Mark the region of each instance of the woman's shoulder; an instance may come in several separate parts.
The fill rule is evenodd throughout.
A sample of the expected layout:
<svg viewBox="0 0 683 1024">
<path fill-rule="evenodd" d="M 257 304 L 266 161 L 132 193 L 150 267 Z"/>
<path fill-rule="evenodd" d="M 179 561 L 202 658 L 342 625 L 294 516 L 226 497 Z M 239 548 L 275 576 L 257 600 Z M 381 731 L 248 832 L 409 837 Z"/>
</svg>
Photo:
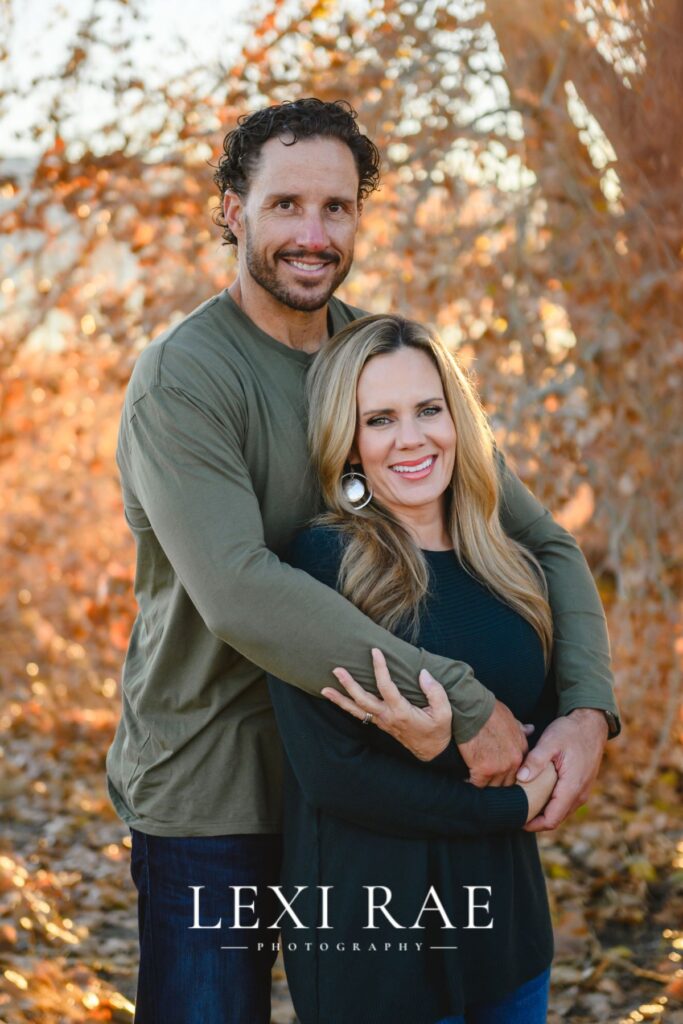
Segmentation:
<svg viewBox="0 0 683 1024">
<path fill-rule="evenodd" d="M 305 571 L 331 587 L 335 588 L 345 545 L 344 531 L 338 526 L 331 524 L 314 522 L 296 533 L 291 543 L 287 560 L 294 567 Z"/>
</svg>

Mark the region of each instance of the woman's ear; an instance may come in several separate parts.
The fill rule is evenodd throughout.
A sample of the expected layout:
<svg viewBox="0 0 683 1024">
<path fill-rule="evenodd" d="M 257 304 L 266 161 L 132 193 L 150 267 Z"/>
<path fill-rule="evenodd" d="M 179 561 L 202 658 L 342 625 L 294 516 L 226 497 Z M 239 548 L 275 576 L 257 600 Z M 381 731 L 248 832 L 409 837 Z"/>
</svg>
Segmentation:
<svg viewBox="0 0 683 1024">
<path fill-rule="evenodd" d="M 361 460 L 357 449 L 355 443 L 351 446 L 347 460 L 350 465 L 357 465 L 361 464 Z"/>
</svg>

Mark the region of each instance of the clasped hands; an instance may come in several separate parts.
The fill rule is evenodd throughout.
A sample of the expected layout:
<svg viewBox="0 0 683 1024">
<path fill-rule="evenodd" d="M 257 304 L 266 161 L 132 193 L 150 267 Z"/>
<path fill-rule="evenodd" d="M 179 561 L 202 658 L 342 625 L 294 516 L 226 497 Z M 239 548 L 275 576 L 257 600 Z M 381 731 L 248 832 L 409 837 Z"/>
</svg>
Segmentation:
<svg viewBox="0 0 683 1024">
<path fill-rule="evenodd" d="M 555 720 L 545 729 L 534 749 L 529 751 L 527 738 L 534 726 L 520 724 L 505 704 L 496 701 L 493 712 L 479 732 L 470 740 L 457 746 L 470 771 L 469 781 L 477 787 L 520 785 L 526 790 L 530 810 L 525 830 L 535 832 L 554 829 L 586 800 L 598 772 L 607 736 L 607 722 L 600 711 L 581 707 Z M 420 673 L 419 682 L 427 700 L 426 708 L 418 708 L 405 699 L 391 679 L 384 657 L 379 650 L 373 649 L 372 656 L 379 697 L 363 689 L 344 668 L 336 668 L 333 673 L 346 693 L 330 687 L 323 689 L 323 696 L 356 718 L 363 720 L 370 713 L 374 725 L 391 735 L 422 761 L 431 761 L 447 747 L 452 737 L 452 708 L 445 689 L 425 669 Z"/>
</svg>

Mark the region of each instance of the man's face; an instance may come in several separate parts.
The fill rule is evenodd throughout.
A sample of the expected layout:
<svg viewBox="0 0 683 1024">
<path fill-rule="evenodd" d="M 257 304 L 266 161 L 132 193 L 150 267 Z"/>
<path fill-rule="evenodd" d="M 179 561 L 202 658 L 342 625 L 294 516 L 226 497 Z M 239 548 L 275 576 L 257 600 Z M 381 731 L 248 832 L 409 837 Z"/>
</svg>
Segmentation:
<svg viewBox="0 0 683 1024">
<path fill-rule="evenodd" d="M 347 145 L 336 139 L 315 137 L 287 146 L 278 138 L 271 138 L 264 144 L 246 196 L 241 200 L 234 199 L 237 220 L 233 230 L 237 238 L 241 277 L 246 273 L 264 290 L 291 309 L 308 312 L 323 308 L 351 268 L 360 210 L 358 200 L 359 177 L 353 154 Z"/>
</svg>

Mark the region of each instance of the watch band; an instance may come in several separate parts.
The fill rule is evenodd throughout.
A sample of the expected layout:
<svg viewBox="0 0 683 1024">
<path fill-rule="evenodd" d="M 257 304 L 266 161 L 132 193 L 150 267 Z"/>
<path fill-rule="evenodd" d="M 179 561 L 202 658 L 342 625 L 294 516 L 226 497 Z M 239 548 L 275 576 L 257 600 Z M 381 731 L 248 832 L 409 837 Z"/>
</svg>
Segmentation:
<svg viewBox="0 0 683 1024">
<path fill-rule="evenodd" d="M 615 714 L 607 710 L 601 709 L 604 715 L 608 725 L 608 738 L 611 738 L 617 735 L 620 731 L 619 720 Z"/>
</svg>

